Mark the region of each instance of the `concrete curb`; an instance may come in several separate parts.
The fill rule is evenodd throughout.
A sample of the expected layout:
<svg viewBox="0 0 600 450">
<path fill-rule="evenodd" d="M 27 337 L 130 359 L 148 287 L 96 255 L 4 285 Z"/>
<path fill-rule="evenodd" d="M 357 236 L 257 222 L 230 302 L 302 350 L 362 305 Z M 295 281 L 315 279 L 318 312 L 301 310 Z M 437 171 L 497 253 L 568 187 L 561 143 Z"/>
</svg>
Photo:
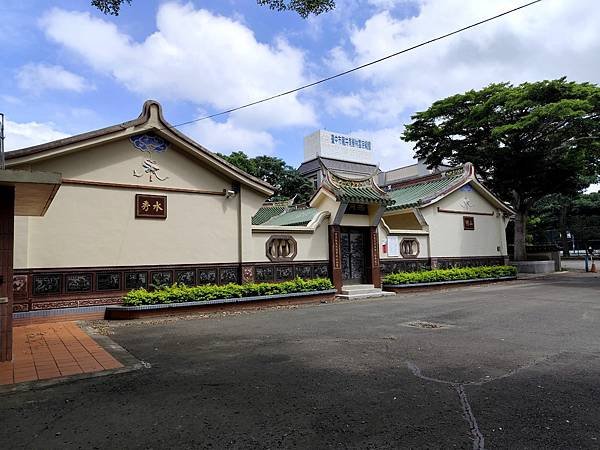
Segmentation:
<svg viewBox="0 0 600 450">
<path fill-rule="evenodd" d="M 394 284 L 396 285 L 383 285 L 383 290 L 390 289 L 398 289 L 398 290 L 414 288 L 440 287 L 447 286 L 460 285 L 471 284 L 486 283 L 502 281 L 508 281 L 517 280 L 517 276 L 513 276 L 509 277 L 487 278 L 476 279 L 458 280 L 425 283 Z"/>
<path fill-rule="evenodd" d="M 139 318 L 146 314 L 167 315 L 190 309 L 197 310 L 225 307 L 237 305 L 246 305 L 254 303 L 259 304 L 267 304 L 276 303 L 282 300 L 289 300 L 292 305 L 294 300 L 302 300 L 310 298 L 314 298 L 327 300 L 334 297 L 337 291 L 334 289 L 326 290 L 302 292 L 283 294 L 211 300 L 191 302 L 159 304 L 152 305 L 130 306 L 106 306 L 105 319 L 108 320 L 114 319 L 123 320 Z"/>
</svg>

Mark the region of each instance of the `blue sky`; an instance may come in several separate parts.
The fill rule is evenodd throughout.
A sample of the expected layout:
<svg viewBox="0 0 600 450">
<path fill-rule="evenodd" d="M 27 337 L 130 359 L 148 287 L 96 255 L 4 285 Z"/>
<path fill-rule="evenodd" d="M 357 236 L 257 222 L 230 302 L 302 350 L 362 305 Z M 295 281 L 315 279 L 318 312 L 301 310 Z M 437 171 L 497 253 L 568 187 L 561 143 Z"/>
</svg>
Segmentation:
<svg viewBox="0 0 600 450">
<path fill-rule="evenodd" d="M 135 0 L 117 17 L 105 16 L 90 6 L 88 0 L 3 0 L 1 5 L 0 40 L 0 110 L 7 115 L 7 148 L 19 148 L 136 118 L 145 99 L 152 98 L 162 102 L 167 120 L 176 123 L 239 105 L 340 71 L 519 5 L 523 0 L 340 0 L 335 11 L 305 20 L 294 13 L 274 12 L 249 0 L 196 0 L 187 2 L 164 0 Z M 424 109 L 435 99 L 498 81 L 518 82 L 566 76 L 573 80 L 600 82 L 600 9 L 593 0 L 548 0 L 500 20 L 300 94 L 217 119 L 180 128 L 211 150 L 228 153 L 235 150 L 280 156 L 294 166 L 302 161 L 302 138 L 319 127 L 372 140 L 376 160 L 386 170 L 412 161 L 412 147 L 398 138 L 413 112 Z"/>
</svg>

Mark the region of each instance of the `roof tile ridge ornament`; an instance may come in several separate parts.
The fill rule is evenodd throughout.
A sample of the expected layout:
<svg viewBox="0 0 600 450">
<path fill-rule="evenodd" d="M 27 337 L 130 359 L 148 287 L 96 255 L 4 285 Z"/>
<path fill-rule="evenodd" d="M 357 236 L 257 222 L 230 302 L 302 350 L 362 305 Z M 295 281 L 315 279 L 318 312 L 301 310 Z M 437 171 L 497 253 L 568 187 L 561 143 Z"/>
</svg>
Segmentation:
<svg viewBox="0 0 600 450">
<path fill-rule="evenodd" d="M 425 205 L 438 198 L 447 195 L 452 192 L 459 187 L 466 184 L 474 179 L 474 167 L 472 163 L 468 162 L 463 165 L 451 170 L 446 172 L 454 172 L 450 175 L 461 175 L 457 179 L 443 189 L 432 194 L 419 200 L 419 205 Z"/>
<path fill-rule="evenodd" d="M 326 179 L 332 187 L 339 189 L 346 187 L 359 188 L 372 188 L 384 196 L 387 196 L 387 192 L 380 188 L 374 180 L 374 174 L 369 175 L 359 178 L 351 178 L 343 176 L 325 168 L 326 174 Z"/>
<path fill-rule="evenodd" d="M 470 174 L 474 174 L 474 168 L 471 162 L 464 163 L 465 164 L 446 171 L 429 174 L 414 178 L 408 180 L 390 184 L 390 191 L 402 189 L 408 187 L 431 182 L 436 180 L 459 175 L 467 176 Z"/>
</svg>

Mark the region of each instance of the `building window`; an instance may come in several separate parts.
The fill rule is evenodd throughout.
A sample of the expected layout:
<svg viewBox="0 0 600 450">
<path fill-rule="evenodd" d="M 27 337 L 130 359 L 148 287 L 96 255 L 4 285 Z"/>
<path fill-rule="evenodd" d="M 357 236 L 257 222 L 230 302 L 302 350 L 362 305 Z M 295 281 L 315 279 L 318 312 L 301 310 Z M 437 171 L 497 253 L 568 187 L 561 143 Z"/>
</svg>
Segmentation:
<svg viewBox="0 0 600 450">
<path fill-rule="evenodd" d="M 271 236 L 266 243 L 266 255 L 270 261 L 276 262 L 279 261 L 292 261 L 295 257 L 297 253 L 297 244 L 295 240 L 292 236 L 284 235 L 280 235 L 276 236 Z"/>
<path fill-rule="evenodd" d="M 464 230 L 474 230 L 475 228 L 474 217 L 468 216 L 463 216 L 463 220 Z"/>
<path fill-rule="evenodd" d="M 414 238 L 403 238 L 400 244 L 400 251 L 401 255 L 405 258 L 416 257 L 420 254 L 420 246 L 418 240 Z"/>
</svg>

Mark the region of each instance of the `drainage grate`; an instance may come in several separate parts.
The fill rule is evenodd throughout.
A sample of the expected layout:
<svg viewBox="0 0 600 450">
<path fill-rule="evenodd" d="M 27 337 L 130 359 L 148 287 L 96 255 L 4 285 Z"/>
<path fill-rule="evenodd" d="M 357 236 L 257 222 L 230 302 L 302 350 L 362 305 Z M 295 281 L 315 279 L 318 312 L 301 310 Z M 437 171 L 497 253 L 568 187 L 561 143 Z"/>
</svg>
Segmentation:
<svg viewBox="0 0 600 450">
<path fill-rule="evenodd" d="M 444 328 L 448 326 L 446 325 L 438 323 L 437 323 L 422 321 L 412 321 L 414 322 L 409 322 L 405 324 L 406 326 L 418 328 L 429 329 L 435 329 Z"/>
</svg>

